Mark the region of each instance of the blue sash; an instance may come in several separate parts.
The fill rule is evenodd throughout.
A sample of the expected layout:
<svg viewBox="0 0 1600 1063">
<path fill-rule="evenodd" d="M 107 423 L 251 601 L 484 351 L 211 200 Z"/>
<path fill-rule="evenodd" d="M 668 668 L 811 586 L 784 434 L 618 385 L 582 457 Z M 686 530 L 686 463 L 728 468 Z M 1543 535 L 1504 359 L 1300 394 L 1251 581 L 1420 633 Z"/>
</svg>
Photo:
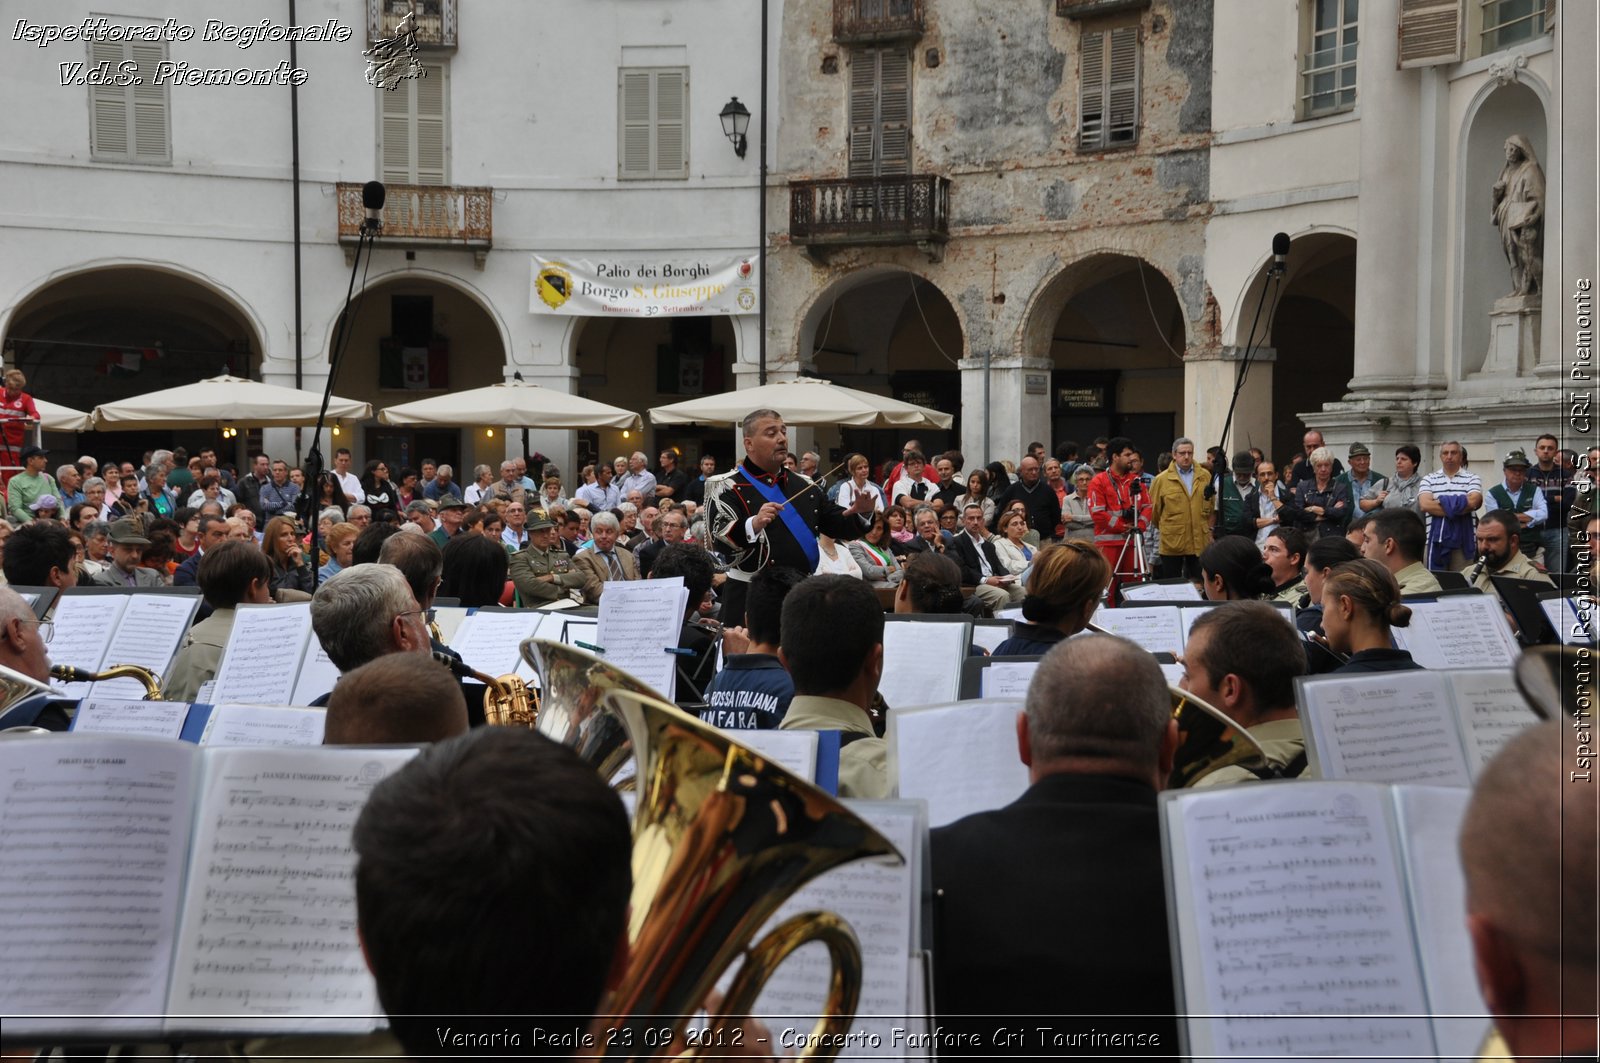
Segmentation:
<svg viewBox="0 0 1600 1063">
<path fill-rule="evenodd" d="M 787 499 L 776 484 L 768 484 L 747 472 L 746 477 L 754 489 L 766 499 L 781 506 L 779 515 L 807 556 L 811 569 L 816 570 L 820 557 L 819 546 L 814 530 L 807 526 L 794 506 L 787 504 Z"/>
</svg>

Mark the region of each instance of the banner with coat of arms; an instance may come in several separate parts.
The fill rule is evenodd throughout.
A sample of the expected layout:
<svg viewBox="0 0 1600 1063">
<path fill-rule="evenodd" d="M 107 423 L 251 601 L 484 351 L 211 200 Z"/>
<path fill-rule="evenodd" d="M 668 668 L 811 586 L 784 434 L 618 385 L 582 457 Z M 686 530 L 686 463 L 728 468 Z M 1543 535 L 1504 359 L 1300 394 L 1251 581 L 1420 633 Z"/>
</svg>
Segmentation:
<svg viewBox="0 0 1600 1063">
<path fill-rule="evenodd" d="M 758 281 L 755 251 L 719 253 L 714 256 L 670 256 L 657 253 L 611 253 L 599 258 L 533 253 L 530 313 L 595 316 L 652 317 L 671 315 L 736 315 L 757 313 Z"/>
</svg>

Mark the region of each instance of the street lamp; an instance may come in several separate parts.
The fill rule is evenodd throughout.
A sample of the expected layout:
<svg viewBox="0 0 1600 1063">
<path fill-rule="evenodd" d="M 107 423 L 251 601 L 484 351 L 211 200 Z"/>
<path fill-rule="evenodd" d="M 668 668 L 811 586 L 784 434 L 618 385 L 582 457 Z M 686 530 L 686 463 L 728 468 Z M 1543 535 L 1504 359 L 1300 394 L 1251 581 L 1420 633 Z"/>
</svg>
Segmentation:
<svg viewBox="0 0 1600 1063">
<path fill-rule="evenodd" d="M 735 96 L 724 106 L 719 115 L 724 133 L 733 144 L 736 155 L 741 159 L 745 157 L 747 145 L 746 133 L 748 129 L 751 113 Z"/>
</svg>

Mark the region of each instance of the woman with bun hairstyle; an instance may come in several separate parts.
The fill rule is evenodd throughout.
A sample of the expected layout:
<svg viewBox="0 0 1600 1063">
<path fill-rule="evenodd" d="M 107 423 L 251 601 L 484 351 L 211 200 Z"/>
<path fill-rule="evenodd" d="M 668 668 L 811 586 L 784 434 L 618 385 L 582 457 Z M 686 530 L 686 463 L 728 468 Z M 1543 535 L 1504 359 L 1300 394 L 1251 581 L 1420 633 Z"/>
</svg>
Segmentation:
<svg viewBox="0 0 1600 1063">
<path fill-rule="evenodd" d="M 1092 542 L 1069 541 L 1043 548 L 1034 557 L 1022 609 L 1026 622 L 1016 626 L 1014 633 L 992 652 L 995 657 L 1042 655 L 1062 641 L 1087 627 L 1111 578 L 1111 565 Z"/>
<path fill-rule="evenodd" d="M 907 558 L 902 569 L 903 575 L 896 589 L 893 612 L 901 614 L 954 614 L 963 612 L 965 601 L 961 591 L 961 570 L 954 560 L 938 553 L 918 553 Z"/>
<path fill-rule="evenodd" d="M 1349 657 L 1333 674 L 1421 669 L 1408 652 L 1393 648 L 1391 628 L 1408 626 L 1412 610 L 1401 602 L 1401 592 L 1392 574 L 1380 563 L 1367 558 L 1340 564 L 1333 568 L 1322 584 L 1323 625 L 1328 647 Z"/>
<path fill-rule="evenodd" d="M 1221 601 L 1259 599 L 1271 593 L 1275 587 L 1273 575 L 1254 542 L 1245 536 L 1228 535 L 1209 545 L 1200 556 L 1201 581 L 1202 593 L 1207 601 Z"/>
</svg>

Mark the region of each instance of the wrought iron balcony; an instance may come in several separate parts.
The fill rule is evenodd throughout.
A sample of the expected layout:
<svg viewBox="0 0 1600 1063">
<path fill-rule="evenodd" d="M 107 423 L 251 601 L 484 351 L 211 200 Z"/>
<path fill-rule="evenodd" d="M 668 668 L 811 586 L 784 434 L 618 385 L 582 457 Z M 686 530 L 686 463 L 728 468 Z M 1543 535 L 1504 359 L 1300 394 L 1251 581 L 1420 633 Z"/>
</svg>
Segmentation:
<svg viewBox="0 0 1600 1063">
<path fill-rule="evenodd" d="M 933 175 L 903 175 L 897 176 L 791 181 L 790 186 L 790 234 L 793 241 L 810 248 L 878 244 L 915 244 L 923 248 L 948 241 L 950 179 Z"/>
<path fill-rule="evenodd" d="M 416 40 L 419 46 L 427 48 L 454 49 L 457 45 L 457 0 L 367 0 L 368 14 L 368 43 L 393 37 L 402 18 L 410 11 L 415 11 Z"/>
<path fill-rule="evenodd" d="M 834 0 L 834 38 L 840 44 L 858 44 L 920 37 L 924 28 L 924 0 Z"/>
<path fill-rule="evenodd" d="M 481 269 L 484 257 L 492 245 L 492 213 L 493 189 L 488 187 L 425 186 L 388 184 L 386 193 L 381 240 L 384 246 L 406 249 L 460 249 L 474 251 Z M 339 242 L 352 249 L 357 243 L 361 225 L 365 217 L 361 183 L 342 183 L 337 184 Z"/>
<path fill-rule="evenodd" d="M 1058 16 L 1074 19 L 1089 19 L 1145 9 L 1151 5 L 1151 0 L 1056 0 L 1056 11 Z"/>
</svg>

